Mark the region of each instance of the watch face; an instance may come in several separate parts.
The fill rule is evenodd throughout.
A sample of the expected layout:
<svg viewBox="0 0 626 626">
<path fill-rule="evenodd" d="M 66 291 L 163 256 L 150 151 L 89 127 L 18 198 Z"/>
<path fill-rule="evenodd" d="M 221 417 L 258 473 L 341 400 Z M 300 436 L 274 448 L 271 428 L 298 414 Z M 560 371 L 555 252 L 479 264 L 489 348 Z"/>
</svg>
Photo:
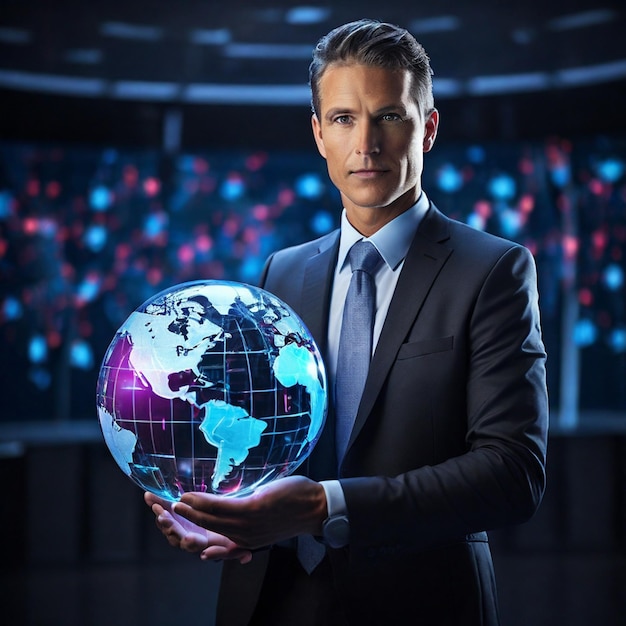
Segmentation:
<svg viewBox="0 0 626 626">
<path fill-rule="evenodd" d="M 329 547 L 338 548 L 346 546 L 349 541 L 349 523 L 348 518 L 344 515 L 329 517 L 324 523 L 323 528 L 323 535 L 324 541 Z"/>
</svg>

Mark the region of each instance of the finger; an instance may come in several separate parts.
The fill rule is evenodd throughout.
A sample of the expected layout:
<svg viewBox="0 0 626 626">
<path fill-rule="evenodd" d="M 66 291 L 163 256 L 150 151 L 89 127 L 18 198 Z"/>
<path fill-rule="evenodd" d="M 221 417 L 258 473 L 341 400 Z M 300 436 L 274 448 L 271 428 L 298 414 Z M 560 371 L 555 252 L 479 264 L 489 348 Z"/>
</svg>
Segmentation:
<svg viewBox="0 0 626 626">
<path fill-rule="evenodd" d="M 236 514 L 249 504 L 250 497 L 232 498 L 205 493 L 191 492 L 187 492 L 181 496 L 179 503 L 187 505 L 196 510 L 212 516 L 219 517 L 226 516 L 230 514 Z"/>
<path fill-rule="evenodd" d="M 166 511 L 160 504 L 156 503 L 151 506 L 151 509 L 155 516 L 156 517 L 158 518 L 162 516 L 166 513 Z"/>
<path fill-rule="evenodd" d="M 251 551 L 244 551 L 244 552 L 239 558 L 239 560 L 240 564 L 244 565 L 250 562 L 251 562 L 252 558 L 253 558 L 252 553 Z"/>
<path fill-rule="evenodd" d="M 215 530 L 220 530 L 210 525 L 218 520 L 210 511 L 211 506 L 204 503 L 203 509 L 198 509 L 191 505 L 185 502 L 180 501 L 173 504 L 171 509 L 173 513 L 189 521 L 198 526 L 206 528 L 209 527 Z"/>
<path fill-rule="evenodd" d="M 180 541 L 179 547 L 184 550 L 188 552 L 198 552 L 206 549 L 208 544 L 207 537 L 202 535 L 198 533 L 187 533 Z"/>
<path fill-rule="evenodd" d="M 169 503 L 165 500 L 154 494 L 150 492 L 144 492 L 144 500 L 148 506 L 152 507 L 153 505 L 157 504 L 163 507 L 163 508 L 167 508 Z"/>
<path fill-rule="evenodd" d="M 251 551 L 239 548 L 229 548 L 222 546 L 211 546 L 202 551 L 200 558 L 203 560 L 219 561 L 224 560 L 238 560 L 242 564 L 249 563 L 252 559 L 252 553 Z"/>
</svg>

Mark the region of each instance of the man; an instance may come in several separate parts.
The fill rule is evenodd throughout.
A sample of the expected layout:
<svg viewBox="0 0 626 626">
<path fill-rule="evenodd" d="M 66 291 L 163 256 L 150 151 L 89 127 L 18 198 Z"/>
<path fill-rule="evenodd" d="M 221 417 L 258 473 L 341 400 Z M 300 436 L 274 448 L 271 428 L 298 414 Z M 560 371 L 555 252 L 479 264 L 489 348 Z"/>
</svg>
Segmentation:
<svg viewBox="0 0 626 626">
<path fill-rule="evenodd" d="M 160 528 L 174 546 L 201 553 L 201 559 L 225 559 L 218 611 L 218 624 L 355 624 L 494 625 L 499 623 L 494 576 L 486 530 L 527 520 L 535 512 L 544 491 L 547 424 L 545 355 L 540 333 L 534 262 L 527 249 L 444 218 L 421 190 L 423 154 L 432 148 L 440 119 L 433 102 L 430 62 L 421 46 L 404 29 L 364 19 L 338 28 L 322 39 L 315 50 L 310 75 L 314 112 L 312 123 L 316 144 L 343 199 L 341 230 L 270 257 L 261 284 L 292 306 L 302 317 L 323 350 L 332 381 L 344 386 L 345 373 L 357 374 L 342 364 L 352 347 L 339 348 L 344 326 L 353 324 L 341 316 L 350 296 L 352 247 L 359 239 L 371 242 L 378 253 L 373 273 L 375 309 L 370 370 L 346 433 L 341 421 L 348 392 L 338 391 L 322 437 L 301 475 L 282 479 L 243 499 L 224 499 L 206 494 L 185 494 L 172 510 L 156 497 L 146 493 Z M 320 541 L 328 544 L 320 564 L 309 558 Z"/>
</svg>

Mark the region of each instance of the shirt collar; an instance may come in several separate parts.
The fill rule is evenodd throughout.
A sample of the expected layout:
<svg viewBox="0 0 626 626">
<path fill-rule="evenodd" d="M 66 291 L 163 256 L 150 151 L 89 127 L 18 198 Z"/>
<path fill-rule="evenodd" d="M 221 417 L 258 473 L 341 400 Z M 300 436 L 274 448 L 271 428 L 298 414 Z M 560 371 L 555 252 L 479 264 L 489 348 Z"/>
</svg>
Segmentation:
<svg viewBox="0 0 626 626">
<path fill-rule="evenodd" d="M 398 216 L 375 233 L 370 238 L 365 238 L 348 221 L 345 209 L 343 210 L 341 220 L 341 234 L 337 268 L 341 270 L 344 266 L 350 248 L 357 242 L 363 239 L 372 242 L 389 268 L 394 271 L 405 257 L 421 221 L 428 209 L 429 203 L 427 196 L 422 192 L 417 202 L 409 209 Z"/>
</svg>

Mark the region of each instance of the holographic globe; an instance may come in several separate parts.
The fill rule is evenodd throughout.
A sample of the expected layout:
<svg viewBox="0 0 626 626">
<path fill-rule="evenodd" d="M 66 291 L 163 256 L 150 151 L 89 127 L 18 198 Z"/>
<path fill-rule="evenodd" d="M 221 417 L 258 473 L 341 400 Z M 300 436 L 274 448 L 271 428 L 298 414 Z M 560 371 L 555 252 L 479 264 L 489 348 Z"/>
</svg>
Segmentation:
<svg viewBox="0 0 626 626">
<path fill-rule="evenodd" d="M 177 500 L 185 491 L 205 492 L 227 496 L 248 494 L 263 484 L 291 473 L 309 456 L 323 428 L 327 407 L 327 383 L 322 359 L 312 336 L 292 309 L 267 291 L 244 284 L 225 281 L 200 281 L 181 284 L 155 295 L 133 312 L 115 335 L 104 357 L 97 385 L 97 413 L 106 444 L 118 465 L 137 485 L 170 501 Z"/>
</svg>

